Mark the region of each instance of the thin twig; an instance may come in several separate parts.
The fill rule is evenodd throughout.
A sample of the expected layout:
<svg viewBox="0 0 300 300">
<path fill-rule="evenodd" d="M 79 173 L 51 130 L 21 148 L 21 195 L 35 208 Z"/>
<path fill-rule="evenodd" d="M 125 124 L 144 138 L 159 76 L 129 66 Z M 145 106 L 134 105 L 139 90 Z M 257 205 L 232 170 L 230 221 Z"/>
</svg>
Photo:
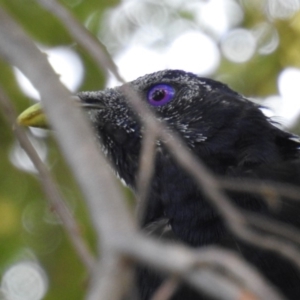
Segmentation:
<svg viewBox="0 0 300 300">
<path fill-rule="evenodd" d="M 152 300 L 169 300 L 174 294 L 178 288 L 180 284 L 180 283 L 177 276 L 171 276 L 171 277 L 164 281 L 161 285 L 155 292 L 151 299 Z"/>
<path fill-rule="evenodd" d="M 300 188 L 294 185 L 270 180 L 264 181 L 258 179 L 246 178 L 242 181 L 243 180 L 238 180 L 234 178 L 229 178 L 219 177 L 217 178 L 219 186 L 224 189 L 233 191 L 242 192 L 254 193 L 259 194 L 266 197 L 278 196 L 287 197 L 290 201 L 300 202 Z"/>
<path fill-rule="evenodd" d="M 87 50 L 96 62 L 100 69 L 108 70 L 113 74 L 118 81 L 125 83 L 125 81 L 120 75 L 115 64 L 108 54 L 106 50 L 104 45 L 92 35 L 86 28 L 81 25 L 65 7 L 55 0 L 36 0 L 43 6 L 54 14 L 64 25 L 77 42 L 81 44 L 81 46 Z"/>
<path fill-rule="evenodd" d="M 252 225 L 254 229 L 255 228 L 259 229 L 270 234 L 270 233 L 276 236 L 280 236 L 279 237 L 284 240 L 281 242 L 292 242 L 296 244 L 300 247 L 300 239 L 299 230 L 295 229 L 293 226 L 265 217 L 267 216 L 262 216 L 255 214 L 245 212 L 245 216 L 250 225 Z"/>
<path fill-rule="evenodd" d="M 215 297 L 218 299 L 238 299 L 246 290 L 260 299 L 286 299 L 275 288 L 262 277 L 262 275 L 232 251 L 212 246 L 195 250 L 179 245 L 163 243 L 153 239 L 136 234 L 131 236 L 123 236 L 114 241 L 117 249 L 131 258 L 136 260 L 144 265 L 172 274 L 174 274 L 189 284 L 197 290 Z"/>
<path fill-rule="evenodd" d="M 55 211 L 63 223 L 63 227 L 72 243 L 79 257 L 87 269 L 90 274 L 95 266 L 95 259 L 82 236 L 77 223 L 66 204 L 66 202 L 63 197 L 47 168 L 40 158 L 27 137 L 25 131 L 15 123 L 17 115 L 13 106 L 7 95 L 4 92 L 2 87 L 0 87 L 0 104 L 2 109 L 3 115 L 7 120 L 11 127 L 14 127 L 16 136 L 21 146 L 25 151 L 35 166 L 39 174 L 39 178 L 45 194 L 47 197 L 51 206 Z"/>
<path fill-rule="evenodd" d="M 147 206 L 147 198 L 149 191 L 151 180 L 154 172 L 155 164 L 155 158 L 156 140 L 157 136 L 153 131 L 146 126 L 144 131 L 141 149 L 140 156 L 138 173 L 137 178 L 137 194 L 138 198 L 137 215 L 138 222 L 141 223 L 144 217 Z"/>
</svg>

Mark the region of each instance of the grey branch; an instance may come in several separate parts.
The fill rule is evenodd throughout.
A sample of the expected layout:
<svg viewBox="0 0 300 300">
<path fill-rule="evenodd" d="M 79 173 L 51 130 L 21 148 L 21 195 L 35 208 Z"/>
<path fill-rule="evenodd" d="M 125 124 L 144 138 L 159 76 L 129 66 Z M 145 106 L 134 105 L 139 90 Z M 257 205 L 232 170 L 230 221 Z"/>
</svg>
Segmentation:
<svg viewBox="0 0 300 300">
<path fill-rule="evenodd" d="M 110 248 L 110 239 L 118 234 L 134 231 L 134 225 L 124 201 L 115 177 L 109 168 L 105 168 L 106 162 L 99 152 L 88 123 L 83 114 L 73 103 L 68 92 L 60 83 L 57 76 L 51 68 L 46 58 L 20 28 L 1 8 L 0 11 L 0 55 L 13 65 L 19 68 L 31 81 L 40 92 L 44 108 L 51 123 L 59 145 L 77 180 L 85 197 L 89 208 L 93 223 L 98 235 L 101 239 L 101 244 L 99 238 L 99 251 L 101 247 L 102 257 L 112 262 L 107 269 L 103 269 L 104 274 L 101 283 L 102 299 L 118 299 L 123 293 L 123 282 L 127 282 L 131 275 L 131 269 L 128 264 L 120 268 L 121 255 L 116 255 Z M 118 275 L 110 270 L 119 269 Z M 85 142 L 81 143 L 84 135 Z"/>
<path fill-rule="evenodd" d="M 88 51 L 98 65 L 100 69 L 108 70 L 121 82 L 125 82 L 118 72 L 116 66 L 113 61 L 107 53 L 104 46 L 99 44 L 100 43 L 95 37 L 91 35 L 89 31 L 79 23 L 65 7 L 55 0 L 36 0 L 43 6 L 50 11 L 57 17 L 58 17 L 68 30 L 69 32 L 74 38 L 76 40 Z"/>
<path fill-rule="evenodd" d="M 126 236 L 114 241 L 119 251 L 136 260 L 145 263 L 150 267 L 154 267 L 165 272 L 168 272 L 177 276 L 191 285 L 196 289 L 219 299 L 242 299 L 242 295 L 247 291 L 259 299 L 286 299 L 260 275 L 261 274 L 232 252 L 221 248 L 213 247 L 209 247 L 199 250 L 189 249 L 181 245 L 177 245 L 164 243 L 139 235 Z"/>
<path fill-rule="evenodd" d="M 11 127 L 14 127 L 16 136 L 21 146 L 26 152 L 35 166 L 39 173 L 41 184 L 48 199 L 51 206 L 55 211 L 63 223 L 65 229 L 79 256 L 90 274 L 95 263 L 95 259 L 91 253 L 86 243 L 80 233 L 79 227 L 67 206 L 54 180 L 46 167 L 39 157 L 37 153 L 27 137 L 24 129 L 16 125 L 15 122 L 17 116 L 14 108 L 8 97 L 4 92 L 2 87 L 0 87 L 0 104 L 3 113 Z"/>
</svg>

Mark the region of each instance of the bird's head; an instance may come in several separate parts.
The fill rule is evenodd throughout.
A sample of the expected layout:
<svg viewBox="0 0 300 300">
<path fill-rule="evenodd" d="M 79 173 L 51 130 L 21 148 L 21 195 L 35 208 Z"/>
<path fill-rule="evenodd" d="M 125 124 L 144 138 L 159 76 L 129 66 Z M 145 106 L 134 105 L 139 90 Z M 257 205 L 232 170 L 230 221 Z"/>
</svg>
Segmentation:
<svg viewBox="0 0 300 300">
<path fill-rule="evenodd" d="M 154 113 L 159 121 L 163 121 L 170 128 L 178 132 L 185 140 L 190 147 L 194 147 L 210 138 L 219 129 L 234 115 L 239 114 L 242 106 L 248 106 L 256 109 L 255 105 L 245 99 L 222 83 L 205 78 L 199 77 L 193 74 L 178 70 L 166 70 L 146 75 L 139 78 L 129 83 L 129 84 L 139 97 L 140 101 L 144 101 Z M 137 144 L 143 135 L 144 129 L 141 121 L 144 117 L 137 115 L 128 103 L 128 93 L 126 93 L 125 86 L 121 86 L 111 89 L 107 89 L 103 91 L 87 92 L 80 92 L 78 95 L 82 102 L 82 106 L 86 109 L 90 119 L 99 136 L 103 141 L 105 149 L 109 151 L 113 148 L 132 142 L 139 148 Z"/>
<path fill-rule="evenodd" d="M 146 103 L 154 112 L 158 119 L 164 121 L 168 127 L 178 132 L 190 148 L 194 150 L 199 157 L 220 163 L 230 165 L 263 162 L 269 154 L 265 148 L 274 141 L 276 128 L 268 122 L 257 106 L 223 84 L 219 82 L 179 70 L 165 70 L 143 76 L 129 83 L 138 95 L 140 100 Z M 138 116 L 128 103 L 128 97 L 123 86 L 115 88 L 92 92 L 79 92 L 78 96 L 82 105 L 85 109 L 101 143 L 103 150 L 112 161 L 120 175 L 131 185 L 136 172 L 144 129 L 141 120 L 144 116 Z M 32 126 L 36 125 L 41 126 L 41 122 L 34 124 L 27 121 L 27 125 Z M 24 123 L 24 112 L 19 118 L 19 122 Z M 157 147 L 161 149 L 161 144 L 158 140 Z M 37 120 L 41 120 L 39 111 Z"/>
<path fill-rule="evenodd" d="M 143 76 L 129 83 L 139 97 L 155 114 L 158 120 L 163 122 L 171 129 L 176 131 L 196 154 L 211 164 L 221 164 L 226 168 L 230 165 L 239 165 L 238 159 L 242 164 L 247 158 L 248 164 L 255 163 L 248 152 L 244 151 L 243 147 L 251 147 L 251 144 L 256 143 L 257 136 L 263 135 L 263 131 L 270 131 L 275 128 L 268 121 L 259 109 L 257 105 L 249 101 L 222 83 L 190 73 L 179 70 L 165 70 Z M 93 92 L 82 92 L 78 94 L 99 137 L 102 141 L 103 148 L 117 167 L 121 164 L 125 164 L 124 169 L 134 174 L 137 166 L 144 129 L 142 121 L 143 116 L 138 116 L 128 103 L 128 95 L 124 85 L 116 88 Z M 258 146 L 258 160 L 263 161 L 266 154 Z M 160 154 L 165 155 L 165 150 L 158 139 L 157 146 Z"/>
</svg>

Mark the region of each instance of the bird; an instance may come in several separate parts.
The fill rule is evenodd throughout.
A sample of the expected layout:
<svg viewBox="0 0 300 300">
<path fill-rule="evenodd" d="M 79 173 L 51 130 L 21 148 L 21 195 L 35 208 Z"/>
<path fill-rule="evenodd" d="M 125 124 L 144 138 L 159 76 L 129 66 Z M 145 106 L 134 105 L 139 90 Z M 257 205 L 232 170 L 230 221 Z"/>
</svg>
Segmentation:
<svg viewBox="0 0 300 300">
<path fill-rule="evenodd" d="M 220 82 L 181 70 L 172 70 L 168 69 L 144 75 L 128 83 L 153 113 L 157 119 L 179 135 L 190 151 L 206 165 L 214 175 L 237 180 L 258 179 L 264 181 L 269 180 L 299 185 L 300 181 L 299 137 L 284 130 L 276 123 L 263 114 L 262 107 Z M 197 249 L 212 245 L 219 245 L 237 252 L 259 270 L 287 299 L 300 300 L 300 274 L 298 269 L 288 260 L 273 253 L 245 243 L 231 233 L 224 221 L 196 182 L 179 164 L 162 141 L 158 138 L 155 145 L 154 171 L 147 198 L 145 211 L 141 223 L 142 230 L 161 239 L 174 240 Z M 135 192 L 137 187 L 140 154 L 145 130 L 144 125 L 139 115 L 128 103 L 128 96 L 124 90 L 124 86 L 109 88 L 102 91 L 84 91 L 77 94 L 86 112 L 104 153 L 111 162 L 116 174 Z M 232 202 L 240 208 L 252 213 L 270 217 L 300 229 L 300 208 L 288 199 L 282 199 L 282 206 L 274 212 L 260 196 L 248 193 L 226 192 Z M 139 265 L 137 269 L 137 283 L 140 299 L 147 300 L 151 298 L 164 279 L 164 275 Z M 181 285 L 170 299 L 205 300 L 210 298 L 197 292 L 185 285 Z"/>
</svg>

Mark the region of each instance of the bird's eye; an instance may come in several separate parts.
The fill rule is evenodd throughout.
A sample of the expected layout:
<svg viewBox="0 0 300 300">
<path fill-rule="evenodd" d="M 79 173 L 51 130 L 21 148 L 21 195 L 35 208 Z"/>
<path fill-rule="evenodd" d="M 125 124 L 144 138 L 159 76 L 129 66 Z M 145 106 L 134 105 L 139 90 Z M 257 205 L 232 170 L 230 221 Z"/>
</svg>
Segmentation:
<svg viewBox="0 0 300 300">
<path fill-rule="evenodd" d="M 175 89 L 169 85 L 164 84 L 160 84 L 153 87 L 149 90 L 147 98 L 149 103 L 154 106 L 161 106 L 171 101 L 173 98 L 175 94 Z"/>
</svg>

